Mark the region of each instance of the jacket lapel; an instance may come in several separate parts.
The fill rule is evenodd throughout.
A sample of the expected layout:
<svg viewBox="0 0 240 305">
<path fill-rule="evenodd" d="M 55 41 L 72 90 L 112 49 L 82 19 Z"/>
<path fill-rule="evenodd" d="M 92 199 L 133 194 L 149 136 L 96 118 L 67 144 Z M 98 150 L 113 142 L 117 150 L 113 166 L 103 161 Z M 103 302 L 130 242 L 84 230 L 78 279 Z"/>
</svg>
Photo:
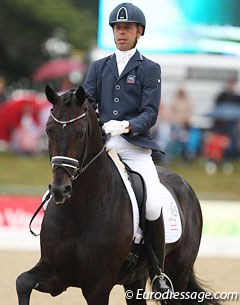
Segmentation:
<svg viewBox="0 0 240 305">
<path fill-rule="evenodd" d="M 116 55 L 114 54 L 112 54 L 109 59 L 107 63 L 107 64 L 109 68 L 117 79 L 118 79 L 119 75 L 118 74 L 118 70 L 116 60 Z"/>
</svg>

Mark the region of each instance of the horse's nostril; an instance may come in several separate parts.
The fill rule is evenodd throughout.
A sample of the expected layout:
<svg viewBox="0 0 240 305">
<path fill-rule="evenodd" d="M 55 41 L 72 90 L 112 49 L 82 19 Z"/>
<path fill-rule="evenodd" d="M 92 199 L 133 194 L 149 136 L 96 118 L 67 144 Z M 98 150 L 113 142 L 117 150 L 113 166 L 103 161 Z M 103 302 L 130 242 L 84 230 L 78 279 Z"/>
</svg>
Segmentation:
<svg viewBox="0 0 240 305">
<path fill-rule="evenodd" d="M 72 186 L 70 185 L 65 185 L 67 186 L 61 185 L 49 184 L 49 190 L 51 194 L 52 194 L 54 199 L 56 203 L 62 203 L 68 198 L 71 196 L 72 188 Z"/>
<path fill-rule="evenodd" d="M 63 192 L 63 194 L 68 195 L 66 196 L 70 196 L 72 189 L 73 188 L 69 185 L 67 186 L 66 186 Z"/>
</svg>

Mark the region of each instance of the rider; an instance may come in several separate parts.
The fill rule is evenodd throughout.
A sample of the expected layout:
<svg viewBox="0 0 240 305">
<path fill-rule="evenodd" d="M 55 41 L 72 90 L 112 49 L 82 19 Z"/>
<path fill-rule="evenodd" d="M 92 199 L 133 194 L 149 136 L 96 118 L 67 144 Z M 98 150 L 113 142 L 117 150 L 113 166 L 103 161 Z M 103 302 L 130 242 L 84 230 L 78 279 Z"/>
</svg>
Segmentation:
<svg viewBox="0 0 240 305">
<path fill-rule="evenodd" d="M 157 172 L 151 156 L 153 150 L 159 151 L 160 147 L 153 141 L 150 135 L 150 128 L 155 124 L 158 114 L 161 90 L 161 69 L 158 64 L 142 56 L 136 48 L 137 43 L 139 38 L 144 35 L 145 29 L 145 17 L 142 11 L 137 7 L 130 3 L 121 3 L 111 13 L 109 19 L 109 23 L 113 30 L 113 34 L 116 47 L 114 54 L 94 62 L 92 64 L 89 70 L 84 86 L 87 93 L 92 97 L 94 105 L 98 106 L 99 120 L 103 125 L 103 129 L 109 136 L 105 144 L 107 148 L 113 148 L 120 156 L 122 160 L 134 170 L 138 172 L 144 177 L 147 190 L 146 212 L 147 226 L 149 231 L 150 249 L 148 249 L 149 275 L 152 282 L 153 291 L 162 293 L 171 289 L 167 284 L 163 273 L 165 253 L 165 237 L 161 203 L 160 202 L 162 185 L 159 180 Z"/>
</svg>

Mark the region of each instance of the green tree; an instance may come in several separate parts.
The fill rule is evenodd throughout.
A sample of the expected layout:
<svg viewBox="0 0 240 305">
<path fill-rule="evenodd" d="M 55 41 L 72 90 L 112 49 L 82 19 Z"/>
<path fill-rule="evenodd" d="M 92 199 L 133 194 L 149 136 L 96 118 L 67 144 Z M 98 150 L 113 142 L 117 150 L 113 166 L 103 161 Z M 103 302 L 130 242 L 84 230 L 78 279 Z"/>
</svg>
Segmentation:
<svg viewBox="0 0 240 305">
<path fill-rule="evenodd" d="M 89 7 L 87 1 L 83 1 L 83 5 L 79 5 L 75 0 L 43 0 L 39 1 L 35 0 L 1 0 L 0 19 L 0 75 L 2 75 L 10 82 L 18 80 L 25 77 L 29 77 L 40 63 L 49 58 L 43 46 L 48 39 L 53 36 L 56 30 L 63 29 L 65 34 L 66 41 L 72 45 L 74 50 L 88 51 L 96 42 L 97 25 L 97 1 L 89 1 Z"/>
</svg>

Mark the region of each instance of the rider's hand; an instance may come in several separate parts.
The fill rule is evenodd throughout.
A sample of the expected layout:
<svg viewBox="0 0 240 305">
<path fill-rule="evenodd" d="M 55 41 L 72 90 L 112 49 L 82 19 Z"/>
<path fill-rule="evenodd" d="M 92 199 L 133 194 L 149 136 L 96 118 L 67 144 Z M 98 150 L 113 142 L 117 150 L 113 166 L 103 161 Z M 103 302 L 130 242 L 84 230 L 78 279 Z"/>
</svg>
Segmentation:
<svg viewBox="0 0 240 305">
<path fill-rule="evenodd" d="M 111 134 L 111 136 L 113 136 L 120 135 L 124 133 L 128 133 L 130 131 L 130 127 L 129 122 L 125 120 L 121 121 L 113 120 L 111 120 L 103 124 L 103 127 L 102 127 L 106 134 Z"/>
</svg>

